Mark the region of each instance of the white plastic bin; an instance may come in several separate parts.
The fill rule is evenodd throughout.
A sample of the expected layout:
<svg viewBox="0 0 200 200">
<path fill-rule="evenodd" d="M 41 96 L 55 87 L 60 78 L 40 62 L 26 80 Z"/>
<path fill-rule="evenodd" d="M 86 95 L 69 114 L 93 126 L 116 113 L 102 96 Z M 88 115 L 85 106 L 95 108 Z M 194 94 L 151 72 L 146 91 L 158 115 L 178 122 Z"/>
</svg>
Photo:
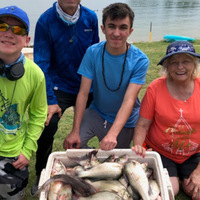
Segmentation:
<svg viewBox="0 0 200 200">
<path fill-rule="evenodd" d="M 107 151 L 99 150 L 96 156 L 100 161 L 103 160 L 109 156 L 113 154 L 117 157 L 127 154 L 129 157 L 129 159 L 133 159 L 136 160 L 141 163 L 146 162 L 148 162 L 150 167 L 154 170 L 154 177 L 157 181 L 160 187 L 162 200 L 174 200 L 173 195 L 169 197 L 169 193 L 173 193 L 170 182 L 165 181 L 169 179 L 167 172 L 166 174 L 166 169 L 164 170 L 161 160 L 160 156 L 158 153 L 151 151 L 147 151 L 146 154 L 145 158 L 135 154 L 135 152 L 130 149 L 114 149 L 110 151 Z M 42 172 L 41 177 L 39 182 L 39 186 L 40 186 L 51 177 L 50 176 L 52 170 L 53 164 L 55 159 L 59 159 L 61 161 L 66 165 L 64 166 L 73 166 L 77 164 L 72 161 L 67 157 L 81 157 L 88 153 L 92 151 L 91 149 L 70 149 L 65 152 L 54 152 L 49 156 L 48 161 L 46 167 Z M 47 200 L 43 191 L 40 196 L 40 200 Z"/>
</svg>

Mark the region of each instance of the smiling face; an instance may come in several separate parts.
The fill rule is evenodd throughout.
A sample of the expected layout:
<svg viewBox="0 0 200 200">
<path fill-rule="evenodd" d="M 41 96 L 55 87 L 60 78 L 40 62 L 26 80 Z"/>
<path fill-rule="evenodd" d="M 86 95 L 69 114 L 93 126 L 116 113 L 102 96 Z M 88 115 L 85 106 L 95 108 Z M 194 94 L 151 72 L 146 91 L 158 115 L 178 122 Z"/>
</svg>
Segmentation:
<svg viewBox="0 0 200 200">
<path fill-rule="evenodd" d="M 131 28 L 130 18 L 128 16 L 122 19 L 120 18 L 117 18 L 113 20 L 109 17 L 106 19 L 104 27 L 103 25 L 101 26 L 102 30 L 102 31 L 105 35 L 107 41 L 106 46 L 106 47 L 109 52 L 110 53 L 115 55 L 124 53 L 126 49 L 126 42 L 128 37 L 129 37 L 133 30 L 133 28 Z"/>
<path fill-rule="evenodd" d="M 175 81 L 178 82 L 186 82 L 191 80 L 192 78 L 193 73 L 195 68 L 195 64 L 192 58 L 186 54 L 177 54 L 173 56 L 172 56 L 169 61 L 168 69 L 169 77 Z"/>
<path fill-rule="evenodd" d="M 19 57 L 21 53 L 22 48 L 27 46 L 30 40 L 30 37 L 26 35 L 24 36 L 14 34 L 11 30 L 10 28 L 8 31 L 4 32 L 0 32 L 0 58 L 6 63 L 4 64 L 9 64 L 16 61 Z M 24 27 L 23 23 L 15 18 L 11 17 L 1 17 L 0 20 L 10 25 L 15 25 L 19 26 Z"/>
</svg>

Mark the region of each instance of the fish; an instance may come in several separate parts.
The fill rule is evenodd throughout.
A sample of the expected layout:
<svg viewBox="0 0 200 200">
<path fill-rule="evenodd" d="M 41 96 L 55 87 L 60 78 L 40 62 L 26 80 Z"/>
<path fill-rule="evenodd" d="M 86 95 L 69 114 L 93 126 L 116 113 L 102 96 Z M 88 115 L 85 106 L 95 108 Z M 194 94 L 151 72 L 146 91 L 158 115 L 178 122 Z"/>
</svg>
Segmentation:
<svg viewBox="0 0 200 200">
<path fill-rule="evenodd" d="M 132 161 L 127 162 L 124 167 L 124 172 L 128 179 L 131 186 L 139 193 L 143 200 L 150 200 L 149 193 L 149 182 L 144 170 L 141 165 L 140 163 L 135 160 L 130 160 Z"/>
<path fill-rule="evenodd" d="M 129 184 L 127 177 L 124 175 L 122 175 L 118 180 L 123 186 L 127 188 Z"/>
<path fill-rule="evenodd" d="M 50 184 L 50 188 L 48 194 L 48 200 L 57 200 L 57 196 L 59 191 L 62 187 L 64 184 L 62 181 L 55 181 Z"/>
<path fill-rule="evenodd" d="M 114 161 L 116 158 L 117 157 L 113 154 L 112 154 L 102 162 L 114 162 Z"/>
<path fill-rule="evenodd" d="M 100 164 L 96 166 L 95 166 L 92 168 L 85 171 L 78 172 L 77 175 L 78 177 L 83 178 L 87 178 L 103 179 L 118 179 L 122 174 L 123 165 L 119 164 L 120 163 L 110 162 L 105 162 Z"/>
<path fill-rule="evenodd" d="M 57 198 L 56 200 L 72 200 L 72 189 L 71 185 L 64 184 L 61 188 L 58 193 Z M 48 200 L 50 200 L 49 198 Z"/>
<path fill-rule="evenodd" d="M 68 156 L 68 158 L 72 160 L 78 164 L 82 166 L 86 169 L 90 168 L 92 167 L 91 162 L 91 157 L 92 155 L 96 155 L 98 152 L 98 150 L 94 150 L 85 155 L 81 157 L 72 157 Z"/>
<path fill-rule="evenodd" d="M 123 200 L 123 198 L 119 196 L 116 192 L 110 192 L 107 191 L 103 192 L 99 192 L 88 197 L 73 197 L 73 200 Z"/>
<path fill-rule="evenodd" d="M 76 165 L 78 166 L 73 167 L 73 171 L 74 170 L 78 172 L 81 171 L 85 171 L 84 167 L 82 166 Z"/>
<path fill-rule="evenodd" d="M 75 176 L 73 176 L 66 174 L 58 174 L 60 175 L 55 175 L 55 176 L 49 179 L 40 187 L 36 193 L 36 194 L 40 194 L 43 191 L 47 192 L 50 184 L 55 181 L 60 181 L 66 184 L 70 184 L 71 185 L 73 190 L 77 195 L 87 197 L 85 196 L 89 196 L 97 192 L 97 190 L 91 185 L 82 179 Z"/>
<path fill-rule="evenodd" d="M 55 159 L 54 162 L 51 173 L 51 177 L 52 177 L 57 174 L 66 174 L 66 168 L 64 164 L 58 159 Z"/>
<path fill-rule="evenodd" d="M 155 180 L 149 180 L 149 183 L 151 191 L 150 196 L 150 200 L 156 200 L 160 193 L 160 188 L 158 184 Z"/>
<path fill-rule="evenodd" d="M 92 154 L 91 156 L 90 163 L 92 167 L 96 166 L 100 164 L 101 164 L 101 163 L 96 156 L 97 155 Z"/>
<path fill-rule="evenodd" d="M 134 200 L 141 200 L 141 198 L 138 192 L 130 185 L 127 187 L 127 190 L 131 196 Z"/>
<path fill-rule="evenodd" d="M 66 174 L 73 175 L 71 176 L 76 176 L 77 172 L 81 171 L 85 171 L 84 167 L 79 165 L 76 165 L 76 166 L 72 168 L 73 167 L 67 167 L 66 170 Z"/>
<path fill-rule="evenodd" d="M 153 169 L 147 166 L 150 164 L 146 162 L 145 163 L 141 163 L 142 167 L 144 170 L 146 174 L 147 178 L 151 179 L 153 175 Z"/>
<path fill-rule="evenodd" d="M 129 157 L 126 153 L 125 155 L 123 155 L 115 159 L 114 162 L 116 162 L 123 165 L 128 161 Z"/>
<path fill-rule="evenodd" d="M 127 200 L 131 199 L 131 195 L 128 193 L 127 188 L 122 185 L 118 180 L 103 180 L 95 181 L 85 180 L 94 187 L 95 187 L 95 189 L 101 192 L 103 191 L 107 191 L 111 192 L 113 191 L 115 192 L 125 200 Z"/>
<path fill-rule="evenodd" d="M 48 194 L 48 200 L 72 200 L 72 189 L 71 185 L 64 184 L 62 181 L 54 181 L 53 183 L 52 181 Z"/>
</svg>

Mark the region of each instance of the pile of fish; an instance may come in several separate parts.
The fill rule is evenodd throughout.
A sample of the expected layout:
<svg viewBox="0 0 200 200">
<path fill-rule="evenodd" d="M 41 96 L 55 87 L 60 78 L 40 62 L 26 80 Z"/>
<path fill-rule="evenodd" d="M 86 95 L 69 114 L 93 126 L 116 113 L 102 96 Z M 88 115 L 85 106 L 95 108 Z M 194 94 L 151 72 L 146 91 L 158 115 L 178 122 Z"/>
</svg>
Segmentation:
<svg viewBox="0 0 200 200">
<path fill-rule="evenodd" d="M 82 157 L 67 157 L 77 163 L 74 167 L 66 167 L 60 160 L 56 159 L 54 161 L 53 168 L 51 172 L 51 178 L 44 183 L 39 189 L 37 193 L 44 191 L 46 195 L 46 199 L 51 200 L 120 200 L 161 200 L 160 190 L 159 186 L 157 182 L 153 176 L 153 169 L 149 168 L 147 163 L 140 163 L 135 160 L 129 159 L 128 155 L 124 155 L 116 158 L 115 155 L 112 155 L 100 162 L 96 155 L 99 150 L 94 150 Z"/>
</svg>

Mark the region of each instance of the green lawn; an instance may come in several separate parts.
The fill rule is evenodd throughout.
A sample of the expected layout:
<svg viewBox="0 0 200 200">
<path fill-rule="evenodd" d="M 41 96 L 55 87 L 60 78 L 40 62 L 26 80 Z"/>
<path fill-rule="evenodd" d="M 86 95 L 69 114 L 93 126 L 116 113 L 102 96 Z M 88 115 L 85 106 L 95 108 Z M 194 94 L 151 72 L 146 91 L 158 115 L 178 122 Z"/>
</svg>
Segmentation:
<svg viewBox="0 0 200 200">
<path fill-rule="evenodd" d="M 161 41 L 162 42 L 142 43 L 144 42 L 138 43 L 136 43 L 135 46 L 139 47 L 142 51 L 146 53 L 150 60 L 150 64 L 146 79 L 146 83 L 141 90 L 139 96 L 140 99 L 142 99 L 148 85 L 152 80 L 156 79 L 159 75 L 160 66 L 157 66 L 157 64 L 160 60 L 165 54 L 166 53 L 166 49 L 169 43 L 168 43 Z M 55 136 L 53 151 L 65 151 L 62 147 L 63 141 L 65 137 L 71 130 L 73 119 L 73 109 L 69 108 L 64 114 L 62 118 L 59 123 L 59 127 L 57 132 Z M 35 160 L 35 155 L 33 155 L 33 156 L 30 163 L 30 169 L 29 167 L 30 172 L 29 183 L 27 187 L 26 192 L 25 200 L 30 200 L 39 199 L 36 197 L 31 197 L 30 194 L 30 189 L 33 184 L 35 180 L 35 172 L 34 168 Z M 191 199 L 187 197 L 181 190 L 179 194 L 177 195 L 176 200 L 187 200 Z M 200 52 L 200 40 L 197 40 L 194 44 L 193 42 L 194 48 L 195 46 L 196 52 Z M 95 147 L 98 148 L 98 142 L 96 138 L 95 138 L 90 141 L 90 145 Z"/>
</svg>

